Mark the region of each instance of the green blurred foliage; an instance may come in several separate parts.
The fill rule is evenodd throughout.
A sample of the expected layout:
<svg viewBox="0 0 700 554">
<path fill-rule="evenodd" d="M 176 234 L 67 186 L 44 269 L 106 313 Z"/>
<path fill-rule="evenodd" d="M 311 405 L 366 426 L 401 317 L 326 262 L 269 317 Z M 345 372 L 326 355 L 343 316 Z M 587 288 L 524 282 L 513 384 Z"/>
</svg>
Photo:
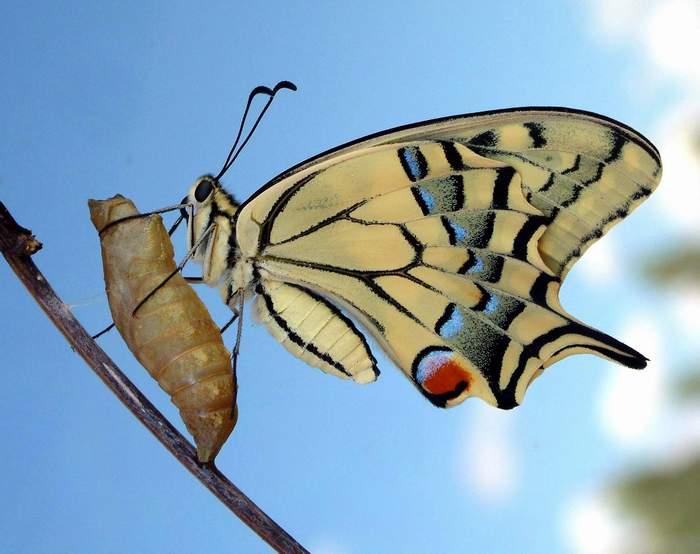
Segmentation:
<svg viewBox="0 0 700 554">
<path fill-rule="evenodd" d="M 617 485 L 617 491 L 623 509 L 641 519 L 645 524 L 645 531 L 651 536 L 646 552 L 673 553 L 700 552 L 700 522 L 697 518 L 700 514 L 700 458 L 697 458 L 677 468 L 649 471 L 630 478 Z"/>
<path fill-rule="evenodd" d="M 656 256 L 643 264 L 642 273 L 647 279 L 658 285 L 667 286 L 678 284 L 686 284 L 690 286 L 700 287 L 700 243 L 690 242 L 667 253 L 661 257 Z"/>
<path fill-rule="evenodd" d="M 679 381 L 677 388 L 678 397 L 682 400 L 687 400 L 700 399 L 700 362 L 695 367 L 696 369 L 688 372 L 685 377 Z"/>
<path fill-rule="evenodd" d="M 613 489 L 623 510 L 641 522 L 648 537 L 644 553 L 700 553 L 700 452 L 676 467 L 648 468 L 617 483 Z M 648 260 L 642 267 L 642 275 L 657 287 L 671 288 L 680 285 L 690 289 L 700 289 L 700 242 L 690 241 L 664 254 Z M 677 383 L 675 400 L 683 403 L 700 402 L 700 359 L 684 373 L 683 378 Z M 698 135 L 698 150 L 700 153 L 700 135 Z"/>
</svg>

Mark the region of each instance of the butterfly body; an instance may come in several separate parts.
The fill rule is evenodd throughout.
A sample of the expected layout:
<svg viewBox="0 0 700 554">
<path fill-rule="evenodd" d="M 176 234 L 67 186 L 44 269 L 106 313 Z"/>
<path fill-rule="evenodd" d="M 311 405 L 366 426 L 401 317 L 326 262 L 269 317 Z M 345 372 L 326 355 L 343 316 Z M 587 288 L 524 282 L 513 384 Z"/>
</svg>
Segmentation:
<svg viewBox="0 0 700 554">
<path fill-rule="evenodd" d="M 192 249 L 201 239 L 201 244 L 194 252 L 193 259 L 203 265 L 202 280 L 209 285 L 219 288 L 223 299 L 227 305 L 232 301 L 233 295 L 238 289 L 249 289 L 252 282 L 252 263 L 242 257 L 235 240 L 235 219 L 240 205 L 211 175 L 205 175 L 196 181 L 182 203 L 196 206 L 192 217 L 187 216 L 187 250 Z"/>
<path fill-rule="evenodd" d="M 195 207 L 188 223 L 188 245 L 202 241 L 195 257 L 204 264 L 203 280 L 220 288 L 224 300 L 233 308 L 240 295 L 254 296 L 256 315 L 291 353 L 326 372 L 366 384 L 380 374 L 363 333 L 368 332 L 428 400 L 441 407 L 452 406 L 473 395 L 505 409 L 519 405 L 530 382 L 552 363 L 573 353 L 591 352 L 635 368 L 645 366 L 645 357 L 617 340 L 572 318 L 557 299 L 562 280 L 584 250 L 652 193 L 660 177 L 659 153 L 646 139 L 624 125 L 595 114 L 555 108 L 531 108 L 466 115 L 407 126 L 368 137 L 317 156 L 279 175 L 240 206 L 211 175 L 198 179 L 186 200 Z"/>
</svg>

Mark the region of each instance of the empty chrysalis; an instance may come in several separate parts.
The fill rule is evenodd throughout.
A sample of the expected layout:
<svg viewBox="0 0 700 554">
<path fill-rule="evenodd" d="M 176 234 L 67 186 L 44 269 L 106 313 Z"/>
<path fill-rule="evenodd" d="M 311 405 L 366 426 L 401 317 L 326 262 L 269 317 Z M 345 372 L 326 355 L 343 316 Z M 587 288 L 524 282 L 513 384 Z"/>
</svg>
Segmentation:
<svg viewBox="0 0 700 554">
<path fill-rule="evenodd" d="M 178 273 L 152 295 L 135 315 L 133 310 L 153 288 L 176 269 L 170 239 L 158 215 L 128 219 L 117 225 L 109 225 L 118 220 L 139 214 L 132 202 L 118 195 L 105 201 L 89 200 L 92 221 L 100 234 L 105 283 L 110 307 L 115 324 L 133 354 L 171 397 L 196 444 L 198 459 L 203 462 L 212 461 L 234 428 L 237 419 L 236 400 L 236 385 L 231 368 L 230 356 L 222 341 L 220 331 L 197 295 Z"/>
</svg>

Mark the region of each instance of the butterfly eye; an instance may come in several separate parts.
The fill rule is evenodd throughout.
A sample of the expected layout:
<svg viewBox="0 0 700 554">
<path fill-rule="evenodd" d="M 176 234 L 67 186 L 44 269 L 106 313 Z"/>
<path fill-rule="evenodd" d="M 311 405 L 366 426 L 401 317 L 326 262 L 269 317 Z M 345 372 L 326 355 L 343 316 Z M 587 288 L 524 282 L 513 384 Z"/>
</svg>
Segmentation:
<svg viewBox="0 0 700 554">
<path fill-rule="evenodd" d="M 207 179 L 201 181 L 196 187 L 194 195 L 197 202 L 204 202 L 208 198 L 211 193 L 213 189 L 213 185 L 211 180 Z"/>
</svg>

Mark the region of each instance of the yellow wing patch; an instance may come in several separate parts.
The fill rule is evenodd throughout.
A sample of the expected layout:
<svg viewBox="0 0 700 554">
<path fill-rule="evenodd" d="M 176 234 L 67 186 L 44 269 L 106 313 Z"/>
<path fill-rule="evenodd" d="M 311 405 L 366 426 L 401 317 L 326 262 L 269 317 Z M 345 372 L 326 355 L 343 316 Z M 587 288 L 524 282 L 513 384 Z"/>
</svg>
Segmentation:
<svg viewBox="0 0 700 554">
<path fill-rule="evenodd" d="M 279 244 L 269 246 L 266 250 L 266 256 L 290 259 L 334 267 L 370 271 L 376 271 L 401 268 L 411 263 L 415 256 L 415 250 L 398 227 L 390 225 L 366 225 L 345 219 L 330 223 L 312 233 L 304 234 Z"/>
</svg>

